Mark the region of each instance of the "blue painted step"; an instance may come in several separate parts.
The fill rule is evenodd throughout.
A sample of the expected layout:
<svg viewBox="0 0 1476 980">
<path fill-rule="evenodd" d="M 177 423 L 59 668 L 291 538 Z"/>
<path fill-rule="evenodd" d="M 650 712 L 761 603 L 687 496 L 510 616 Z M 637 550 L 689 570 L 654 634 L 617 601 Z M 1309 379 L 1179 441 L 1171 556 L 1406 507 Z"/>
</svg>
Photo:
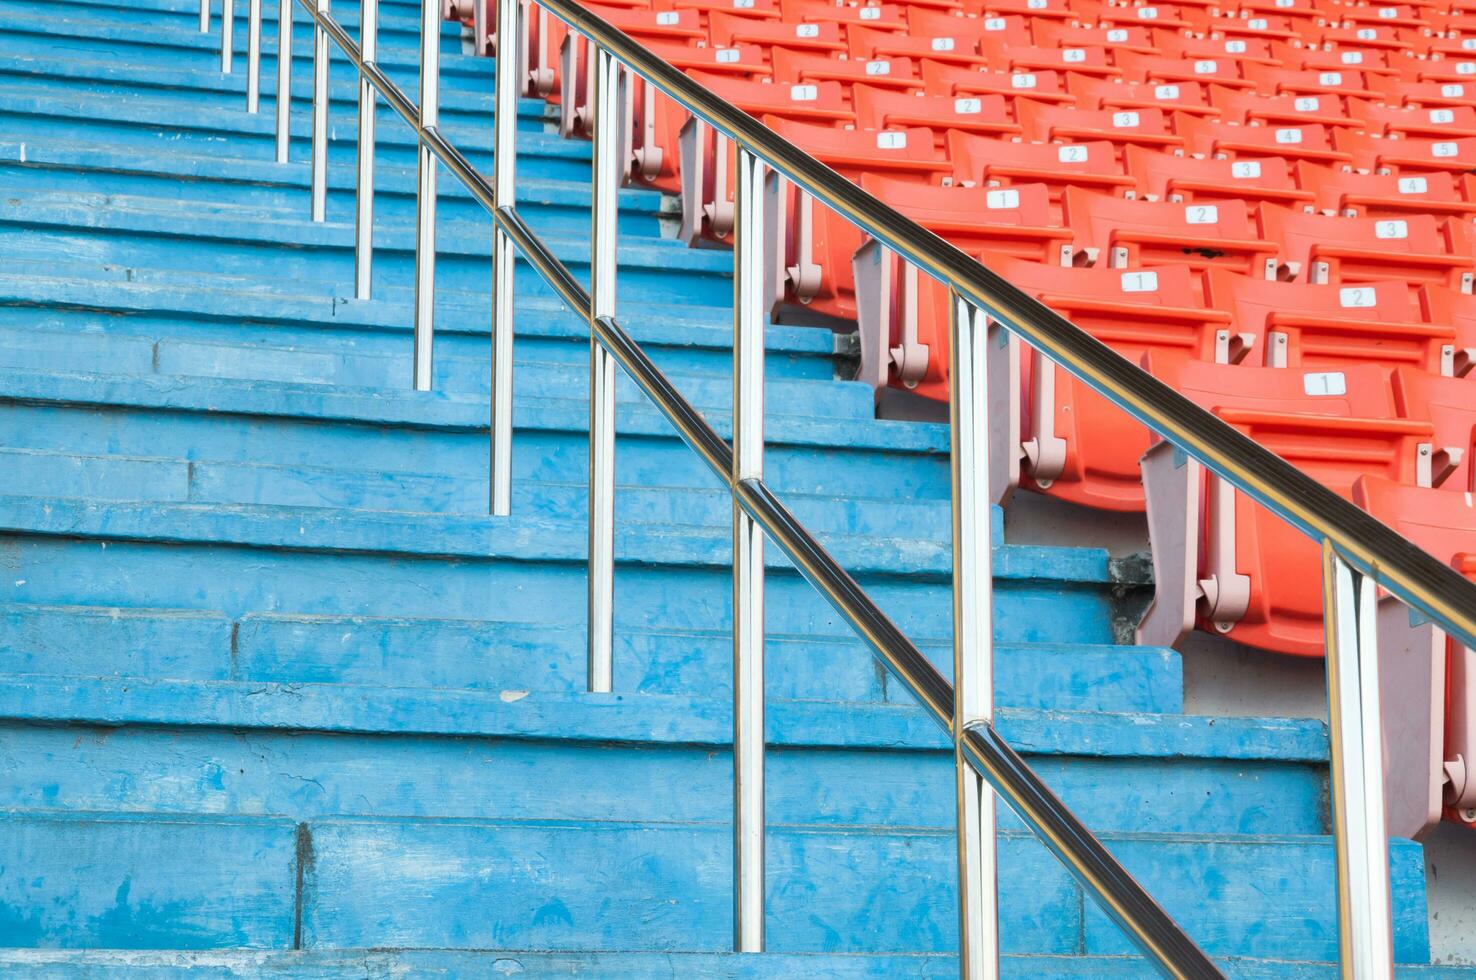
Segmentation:
<svg viewBox="0 0 1476 980">
<path fill-rule="evenodd" d="M 369 390 L 228 380 L 0 371 L 0 433 L 6 446 L 92 455 L 120 454 L 277 465 L 383 470 L 474 479 L 486 477 L 487 399 L 391 390 Z M 789 492 L 883 499 L 894 496 L 940 499 L 947 493 L 946 435 L 939 427 L 849 419 L 776 417 L 768 418 L 768 466 L 773 485 Z M 525 395 L 514 403 L 515 432 L 513 478 L 572 484 L 587 481 L 587 402 Z M 713 487 L 714 477 L 649 406 L 633 405 L 617 414 L 617 481 L 652 486 Z M 726 413 L 710 413 L 709 422 L 724 438 L 731 428 Z"/>
<path fill-rule="evenodd" d="M 13 722 L 0 729 L 0 746 L 14 782 L 0 793 L 7 809 L 44 806 L 52 810 L 285 814 L 301 819 L 349 817 L 724 823 L 730 816 L 725 777 L 730 701 L 646 694 L 594 696 L 509 689 L 476 692 L 295 683 L 162 681 L 18 676 L 0 679 L 0 702 Z M 1325 732 L 1307 721 L 1253 720 L 1212 727 L 1203 719 L 1001 708 L 999 724 L 1094 828 L 1113 833 L 1315 836 L 1324 830 L 1308 806 L 1324 791 Z M 864 703 L 774 700 L 766 736 L 773 749 L 769 819 L 775 825 L 945 831 L 952 827 L 949 748 L 938 730 L 915 708 Z M 519 774 L 541 770 L 586 787 L 577 800 L 559 801 L 556 793 L 507 794 Z M 77 740 L 77 726 L 112 728 L 113 738 Z M 181 771 L 177 781 L 163 785 L 154 774 L 165 764 Z M 1002 827 L 1024 832 L 1012 814 L 1004 813 Z M 364 768 L 370 750 L 381 768 Z"/>
<path fill-rule="evenodd" d="M 243 112 L 202 111 L 184 102 L 142 97 L 111 101 L 99 100 L 69 84 L 37 82 L 21 92 L 0 94 L 0 133 L 23 132 L 29 141 L 76 140 L 82 135 L 117 145 L 141 148 L 157 147 L 163 141 L 192 153 L 223 149 L 222 138 L 230 138 L 229 151 L 234 156 L 264 160 L 275 160 L 275 120 L 270 112 L 253 116 Z M 524 132 L 518 149 L 520 159 L 537 160 L 543 178 L 588 179 L 589 144 Z M 415 166 L 415 146 L 401 124 L 380 126 L 376 158 L 390 165 Z M 352 160 L 356 151 L 356 114 L 347 108 L 330 116 L 329 158 Z M 486 174 L 491 169 L 491 137 L 481 125 L 455 133 L 469 160 Z M 305 113 L 296 113 L 292 128 L 292 160 L 308 160 L 310 123 Z"/>
<path fill-rule="evenodd" d="M 223 274 L 268 276 L 278 289 L 300 291 L 304 283 L 352 283 L 354 261 L 352 224 L 318 222 L 232 205 L 197 205 L 186 214 L 171 202 L 152 199 L 58 194 L 26 194 L 0 199 L 0 229 L 12 254 L 24 261 L 72 261 L 84 255 L 94 261 L 119 262 L 184 271 L 202 262 Z M 685 300 L 712 306 L 731 301 L 731 257 L 728 253 L 687 249 L 674 241 L 625 238 L 619 243 L 619 295 L 631 301 L 669 302 Z M 455 289 L 490 290 L 491 220 L 480 222 L 443 222 L 438 225 L 437 281 Z M 414 229 L 386 227 L 376 234 L 376 274 L 380 283 L 405 287 L 413 281 Z M 577 277 L 587 281 L 589 256 L 587 239 L 549 239 L 549 248 Z M 519 255 L 519 266 L 530 294 L 549 295 L 551 291 Z"/>
<path fill-rule="evenodd" d="M 480 690 L 575 691 L 583 686 L 586 635 L 579 626 L 527 626 L 505 621 L 418 620 L 261 613 L 232 618 L 207 610 L 165 610 L 111 607 L 0 605 L 0 673 L 293 683 L 300 682 Z M 997 664 L 997 699 L 1000 706 L 1147 713 L 1180 711 L 1182 676 L 1177 653 L 1159 649 L 1060 644 L 1000 646 Z M 770 634 L 768 690 L 773 698 L 913 703 L 854 643 L 844 640 Z M 719 697 L 729 692 L 731 642 L 727 633 L 712 631 L 652 632 L 629 628 L 616 637 L 616 660 L 631 690 L 648 693 L 700 693 Z M 927 651 L 945 674 L 951 674 L 951 650 L 934 642 Z"/>
<path fill-rule="evenodd" d="M 355 976 L 363 973 L 461 976 L 506 973 L 531 978 L 589 975 L 609 980 L 646 980 L 657 977 L 673 980 L 695 976 L 764 980 L 800 976 L 822 980 L 865 980 L 903 976 L 929 980 L 951 980 L 959 974 L 956 959 L 948 954 L 818 954 L 648 953 L 407 950 L 385 951 L 222 951 L 0 950 L 0 964 L 24 971 L 26 977 L 72 977 L 84 972 L 89 977 L 140 980 L 176 976 L 181 969 L 206 980 L 241 980 L 279 974 L 310 980 Z M 1005 955 L 1001 963 L 1002 976 L 1011 980 L 1121 980 L 1143 977 L 1144 963 L 1140 957 Z M 1218 963 L 1232 980 L 1334 980 L 1340 975 L 1335 964 L 1223 958 Z M 1469 977 L 1469 968 L 1405 965 L 1396 969 L 1400 980 L 1452 980 Z"/>
<path fill-rule="evenodd" d="M 7 575 L 0 582 L 0 602 L 212 609 L 234 616 L 260 611 L 401 618 L 500 619 L 534 624 L 567 625 L 570 610 L 583 608 L 585 584 L 581 522 L 473 519 L 342 513 L 325 522 L 323 513 L 297 509 L 115 503 L 0 497 Z M 720 529 L 690 529 L 676 535 L 629 524 L 617 530 L 617 630 L 727 630 L 731 588 L 728 535 Z M 1007 547 L 997 552 L 997 635 L 1007 642 L 1111 644 L 1112 591 L 1105 556 L 1080 560 L 1068 550 Z M 939 549 L 903 548 L 875 539 L 822 536 L 903 629 L 922 641 L 946 639 L 950 590 L 920 572 L 946 576 L 947 555 Z M 850 638 L 849 629 L 776 555 L 767 625 L 774 634 Z"/>
<path fill-rule="evenodd" d="M 411 341 L 412 293 L 381 287 L 369 303 L 336 296 L 290 296 L 249 291 L 241 281 L 205 274 L 171 277 L 147 270 L 77 265 L 33 265 L 16 261 L 0 274 L 0 324 L 11 330 L 63 330 L 151 341 L 180 335 L 201 340 L 268 345 L 287 342 L 336 343 L 347 353 L 359 351 L 392 355 L 403 352 Z M 621 323 L 663 370 L 731 377 L 731 311 L 691 306 L 625 304 Z M 545 362 L 588 365 L 588 330 L 586 323 L 549 298 L 519 296 L 517 305 L 515 355 Z M 437 358 L 486 356 L 491 302 L 486 295 L 441 290 L 437 300 Z M 830 379 L 834 372 L 831 334 L 814 329 L 770 326 L 766 332 L 767 377 Z M 242 320 L 239 311 L 249 306 L 252 318 Z"/>
<path fill-rule="evenodd" d="M 0 139 L 0 171 L 9 190 L 35 192 L 73 190 L 79 193 L 158 198 L 172 197 L 183 202 L 230 203 L 279 212 L 291 220 L 308 214 L 308 173 L 306 166 L 296 163 L 286 166 L 267 160 L 186 154 L 163 148 L 118 147 L 65 141 L 38 143 Z M 586 229 L 589 223 L 590 194 L 588 181 L 529 180 L 519 182 L 518 206 L 525 219 L 548 228 Z M 395 225 L 414 220 L 416 175 L 413 168 L 378 165 L 376 180 L 376 217 Z M 627 190 L 621 193 L 621 234 L 660 237 L 661 198 L 649 191 Z M 353 221 L 356 206 L 355 169 L 351 162 L 335 163 L 329 169 L 328 217 L 333 221 Z M 486 210 L 459 181 L 448 179 L 439 182 L 438 205 L 440 218 L 455 222 L 485 220 Z"/>
<path fill-rule="evenodd" d="M 0 327 L 0 370 L 129 373 L 245 380 L 260 379 L 307 385 L 333 385 L 346 388 L 402 389 L 412 372 L 409 350 L 386 354 L 342 350 L 340 344 L 284 345 L 178 339 L 125 338 L 112 335 L 93 336 Z M 776 415 L 800 416 L 812 411 L 825 418 L 871 420 L 874 405 L 871 388 L 855 382 L 790 381 L 778 377 L 765 383 L 766 408 Z M 567 399 L 588 397 L 588 365 L 550 363 L 517 359 L 514 383 L 527 392 L 556 392 Z M 436 389 L 459 397 L 490 394 L 490 364 L 484 348 L 479 357 L 437 356 L 435 378 Z M 730 377 L 674 374 L 669 378 L 695 406 L 715 414 L 730 410 L 733 395 Z M 646 399 L 634 381 L 622 373 L 617 382 L 617 406 L 642 404 Z M 816 409 L 815 396 L 823 399 Z"/>
</svg>

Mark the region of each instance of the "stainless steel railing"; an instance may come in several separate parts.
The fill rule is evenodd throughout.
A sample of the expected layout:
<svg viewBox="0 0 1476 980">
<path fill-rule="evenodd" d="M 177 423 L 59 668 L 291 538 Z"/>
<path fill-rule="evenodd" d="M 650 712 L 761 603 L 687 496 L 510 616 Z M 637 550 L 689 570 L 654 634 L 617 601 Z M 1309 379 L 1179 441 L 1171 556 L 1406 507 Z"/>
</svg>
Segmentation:
<svg viewBox="0 0 1476 980">
<path fill-rule="evenodd" d="M 509 513 L 514 259 L 518 252 L 590 326 L 589 689 L 609 690 L 612 684 L 614 365 L 620 364 L 731 491 L 734 503 L 735 949 L 763 949 L 763 540 L 772 540 L 913 693 L 955 743 L 958 787 L 961 969 L 970 978 L 998 975 L 993 793 L 1003 798 L 1164 974 L 1185 977 L 1219 976 L 1217 968 L 997 733 L 992 724 L 991 528 L 988 517 L 986 333 L 1001 327 L 1018 336 L 1218 475 L 1324 545 L 1333 819 L 1337 850 L 1341 958 L 1348 977 L 1388 976 L 1392 969 L 1392 935 L 1381 763 L 1377 660 L 1372 622 L 1375 586 L 1381 586 L 1467 645 L 1476 645 L 1476 587 L 1377 521 L 1128 362 L 1069 322 L 720 99 L 572 0 L 539 0 L 542 6 L 588 40 L 592 57 L 594 140 L 591 288 L 586 290 L 526 225 L 515 208 L 516 110 L 520 87 L 514 45 L 499 46 L 492 181 L 478 172 L 438 130 L 439 0 L 423 1 L 420 102 L 416 104 L 375 65 L 377 4 L 362 0 L 362 44 L 356 44 L 329 12 L 328 0 L 298 0 L 315 27 L 311 213 L 325 217 L 328 42 L 345 52 L 360 76 L 360 140 L 356 295 L 367 296 L 371 286 L 374 99 L 379 96 L 418 134 L 418 175 L 414 387 L 431 386 L 436 162 L 449 168 L 494 220 L 490 512 Z M 950 288 L 952 296 L 951 402 L 955 690 L 770 491 L 763 479 L 762 192 L 766 169 L 781 175 Z M 633 72 L 737 145 L 734 283 L 734 439 L 730 447 L 619 325 L 615 315 L 616 196 L 620 179 L 616 94 L 621 71 Z M 279 0 L 277 160 L 289 158 L 291 0 Z M 499 34 L 518 38 L 521 0 L 496 0 Z M 229 28 L 223 31 L 223 70 L 229 70 Z M 208 0 L 201 0 L 201 27 L 208 30 Z"/>
</svg>

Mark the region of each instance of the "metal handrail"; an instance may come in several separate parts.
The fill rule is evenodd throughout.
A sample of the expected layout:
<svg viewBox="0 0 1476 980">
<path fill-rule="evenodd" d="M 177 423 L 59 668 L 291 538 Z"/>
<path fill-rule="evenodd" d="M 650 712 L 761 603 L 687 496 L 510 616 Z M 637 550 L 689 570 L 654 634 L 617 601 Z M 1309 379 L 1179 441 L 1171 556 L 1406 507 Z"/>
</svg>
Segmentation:
<svg viewBox="0 0 1476 980">
<path fill-rule="evenodd" d="M 1151 375 L 965 253 L 860 188 L 748 114 L 720 98 L 615 27 L 580 7 L 576 0 L 536 0 L 544 7 L 706 123 L 923 271 L 943 282 L 1124 410 L 1315 540 L 1329 540 L 1349 563 L 1467 645 L 1476 647 L 1476 586 L 1349 502 Z"/>
<path fill-rule="evenodd" d="M 513 203 L 517 66 L 505 43 L 497 67 L 494 182 L 487 180 L 438 132 L 439 0 L 423 0 L 421 102 L 418 106 L 374 64 L 374 4 L 365 2 L 362 50 L 329 14 L 329 0 L 298 0 L 315 24 L 312 212 L 324 220 L 328 40 L 347 53 L 360 75 L 360 119 L 371 119 L 375 91 L 416 131 L 419 149 L 414 385 L 429 388 L 434 284 L 435 160 L 447 166 L 493 217 L 494 309 L 491 511 L 507 513 L 511 427 L 512 258 L 514 246 L 591 329 L 590 688 L 609 690 L 613 569 L 613 362 L 621 365 L 729 489 L 734 500 L 735 738 L 735 944 L 740 951 L 763 949 L 762 624 L 764 535 L 775 542 L 952 737 L 958 764 L 962 965 L 966 977 L 997 975 L 993 801 L 984 783 L 1005 800 L 1162 971 L 1175 977 L 1219 976 L 1214 964 L 999 736 L 992 724 L 989 527 L 982 485 L 987 485 L 983 312 L 1229 482 L 1323 544 L 1328 646 L 1333 788 L 1343 962 L 1351 976 L 1378 976 L 1390 962 L 1376 664 L 1371 625 L 1377 583 L 1469 645 L 1476 645 L 1476 588 L 1380 523 L 1155 379 L 952 246 L 872 197 L 571 0 L 538 1 L 590 42 L 595 118 L 592 289 L 586 290 L 525 224 Z M 774 496 L 762 478 L 762 318 L 756 318 L 762 220 L 758 201 L 765 166 L 849 219 L 893 251 L 948 285 L 951 293 L 955 668 L 958 692 Z M 735 401 L 733 446 L 723 440 L 620 326 L 614 315 L 615 89 L 623 66 L 736 143 L 739 163 L 735 257 Z M 370 273 L 373 135 L 360 138 L 356 295 L 368 296 Z M 279 62 L 277 156 L 286 159 L 290 62 Z M 521 0 L 498 0 L 498 27 L 517 36 Z M 281 0 L 278 46 L 290 43 L 292 0 Z"/>
</svg>

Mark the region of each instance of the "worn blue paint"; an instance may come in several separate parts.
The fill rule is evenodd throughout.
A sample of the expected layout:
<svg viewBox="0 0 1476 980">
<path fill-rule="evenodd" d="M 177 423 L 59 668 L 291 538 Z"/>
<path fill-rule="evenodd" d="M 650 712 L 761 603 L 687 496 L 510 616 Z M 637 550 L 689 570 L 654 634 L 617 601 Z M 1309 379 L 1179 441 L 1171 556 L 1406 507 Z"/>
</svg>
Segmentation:
<svg viewBox="0 0 1476 980">
<path fill-rule="evenodd" d="M 951 759 L 942 733 L 776 553 L 768 601 L 771 957 L 722 956 L 729 937 L 730 507 L 719 485 L 626 381 L 619 390 L 616 695 L 582 694 L 587 329 L 519 265 L 514 518 L 486 518 L 488 220 L 464 189 L 442 180 L 435 394 L 407 391 L 414 148 L 409 132 L 381 109 L 375 299 L 350 301 L 355 88 L 342 58 L 332 68 L 329 223 L 306 221 L 308 25 L 297 23 L 293 163 L 272 162 L 272 115 L 240 112 L 243 78 L 217 72 L 216 38 L 195 31 L 195 0 L 0 0 L 0 678 L 0 969 L 26 976 L 316 976 L 384 970 L 437 976 L 955 976 Z M 1098 550 L 1002 546 L 995 556 L 1000 731 L 1237 977 L 1328 977 L 1335 944 L 1323 725 L 1314 721 L 1185 717 L 1178 655 L 1111 645 L 1119 575 Z M 767 332 L 768 480 L 946 674 L 951 673 L 947 432 L 939 425 L 874 422 L 866 390 L 835 378 L 830 332 L 777 325 Z M 662 239 L 671 211 L 654 193 L 622 193 L 620 318 L 724 436 L 730 431 L 731 257 Z M 1065 873 L 1007 812 L 1001 842 L 1006 976 L 1135 978 L 1144 967 Z M 589 146 L 548 132 L 547 106 L 520 104 L 519 209 L 580 277 L 588 275 Z M 443 28 L 443 129 L 479 168 L 490 167 L 491 61 L 461 56 L 456 26 Z M 1399 958 L 1428 960 L 1420 850 L 1394 843 Z M 418 4 L 383 0 L 380 63 L 413 93 Z M 276 32 L 267 26 L 264 102 L 271 104 Z M 338 0 L 334 12 L 356 33 L 356 4 Z"/>
<path fill-rule="evenodd" d="M 0 606 L 0 664 L 11 673 L 179 679 L 338 683 L 455 689 L 576 690 L 581 684 L 585 634 L 578 627 L 523 627 L 505 622 L 248 615 L 234 621 L 218 613 L 100 607 Z M 1161 650 L 1126 651 L 1109 645 L 1005 645 L 998 650 L 997 698 L 1000 705 L 1099 711 L 1172 712 L 1180 709 L 1181 674 L 1177 654 Z M 837 638 L 770 636 L 769 688 L 772 697 L 826 700 L 911 702 L 908 694 L 887 682 L 857 641 Z M 617 638 L 622 679 L 630 679 L 626 689 L 654 693 L 726 693 L 725 660 L 731 654 L 728 635 L 718 631 L 657 633 L 630 629 Z M 951 673 L 951 655 L 936 642 L 927 649 L 945 675 Z"/>
</svg>

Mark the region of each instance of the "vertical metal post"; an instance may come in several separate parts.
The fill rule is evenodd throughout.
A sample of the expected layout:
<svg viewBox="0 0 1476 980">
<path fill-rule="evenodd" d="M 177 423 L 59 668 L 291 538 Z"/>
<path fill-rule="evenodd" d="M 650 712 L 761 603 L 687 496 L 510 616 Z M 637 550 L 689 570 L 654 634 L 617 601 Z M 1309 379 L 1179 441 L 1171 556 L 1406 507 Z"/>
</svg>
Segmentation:
<svg viewBox="0 0 1476 980">
<path fill-rule="evenodd" d="M 200 0 L 199 7 L 199 31 L 202 33 L 208 33 L 210 25 L 211 12 L 210 5 L 210 0 Z"/>
<path fill-rule="evenodd" d="M 1360 980 L 1393 976 L 1392 905 L 1389 879 L 1376 621 L 1376 589 L 1374 579 L 1356 571 L 1339 556 L 1330 541 L 1323 544 L 1324 609 L 1329 707 L 1331 805 L 1337 864 L 1341 976 Z"/>
<path fill-rule="evenodd" d="M 987 406 L 989 398 L 986 359 L 987 322 L 984 315 L 956 293 L 951 293 L 950 407 L 952 490 L 954 673 L 956 683 L 954 733 L 957 738 L 971 722 L 993 719 L 992 537 Z M 991 789 L 956 748 L 956 781 L 960 935 L 960 975 L 966 980 L 995 980 L 999 975 L 995 800 Z"/>
<path fill-rule="evenodd" d="M 255 114 L 259 111 L 260 93 L 260 64 L 262 17 L 262 0 L 248 0 L 248 62 L 247 85 L 247 110 L 249 114 Z"/>
<path fill-rule="evenodd" d="M 279 0 L 278 13 L 277 78 L 276 101 L 276 162 L 289 163 L 291 99 L 291 71 L 293 22 L 296 0 Z"/>
<path fill-rule="evenodd" d="M 736 952 L 762 952 L 765 947 L 765 694 L 764 532 L 734 499 L 733 518 L 734 856 L 734 947 Z M 764 302 L 764 164 L 741 146 L 737 152 L 734 270 L 734 355 L 733 483 L 763 479 L 765 315 Z"/>
<path fill-rule="evenodd" d="M 432 360 L 434 317 L 437 195 L 437 159 L 423 141 L 418 145 L 416 250 L 415 257 L 415 308 L 413 354 L 413 387 L 420 392 L 432 389 Z M 420 122 L 424 129 L 435 129 L 439 123 L 440 0 L 422 0 L 420 70 Z"/>
<path fill-rule="evenodd" d="M 328 34 L 315 19 L 314 29 L 311 158 L 311 219 L 321 223 L 326 217 L 329 93 L 328 78 L 330 53 Z M 327 15 L 330 8 L 330 0 L 315 0 L 318 13 Z"/>
<path fill-rule="evenodd" d="M 494 227 L 492 254 L 491 403 L 490 466 L 490 510 L 493 516 L 507 516 L 510 512 L 511 487 L 515 252 L 512 243 L 501 229 Z M 521 0 L 498 0 L 497 17 L 499 44 L 495 83 L 494 158 L 493 196 L 497 208 L 516 205 L 516 121 L 520 86 L 517 40 L 520 36 Z"/>
<path fill-rule="evenodd" d="M 355 297 L 362 300 L 370 300 L 372 287 L 373 228 L 376 126 L 376 94 L 366 76 L 359 73 L 356 205 Z M 377 59 L 378 0 L 361 0 L 361 52 L 365 63 L 374 63 Z"/>
<path fill-rule="evenodd" d="M 230 74 L 233 70 L 233 37 L 234 17 L 233 0 L 222 0 L 220 71 L 224 74 Z"/>
<path fill-rule="evenodd" d="M 589 455 L 588 684 L 590 692 L 607 692 L 613 690 L 613 650 L 615 427 L 615 360 L 592 333 L 590 340 L 590 432 Z M 620 133 L 617 106 L 619 64 L 608 52 L 598 49 L 592 79 L 591 117 L 594 127 L 591 262 L 591 315 L 595 318 L 615 315 L 617 270 L 617 212 L 620 174 L 619 159 Z M 506 53 L 508 46 L 500 43 L 499 50 Z"/>
</svg>

